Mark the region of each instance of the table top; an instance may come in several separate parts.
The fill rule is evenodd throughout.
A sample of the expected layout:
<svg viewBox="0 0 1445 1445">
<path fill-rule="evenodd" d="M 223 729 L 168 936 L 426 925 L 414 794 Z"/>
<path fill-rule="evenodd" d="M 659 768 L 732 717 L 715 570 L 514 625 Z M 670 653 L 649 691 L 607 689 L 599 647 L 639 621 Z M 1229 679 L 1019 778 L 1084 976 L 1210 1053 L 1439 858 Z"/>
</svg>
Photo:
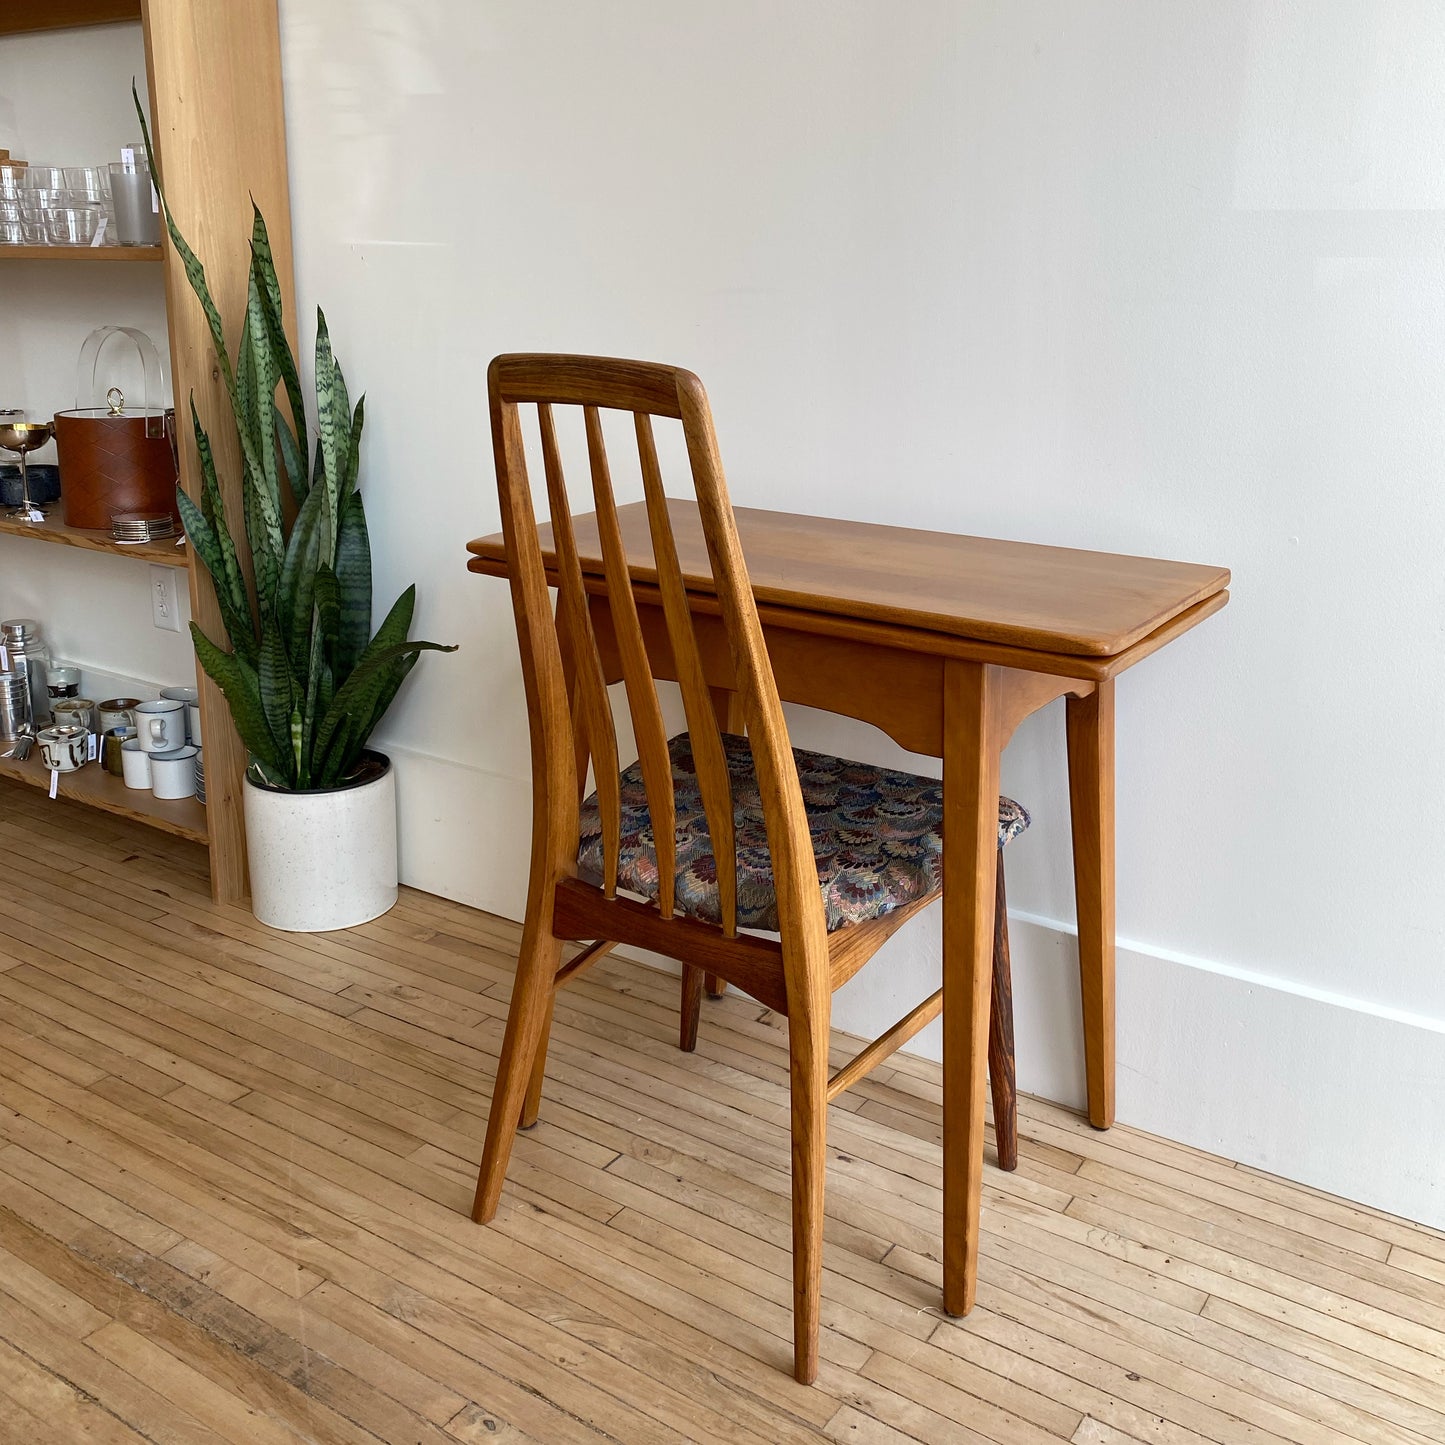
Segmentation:
<svg viewBox="0 0 1445 1445">
<path fill-rule="evenodd" d="M 1230 584 L 1227 568 L 737 507 L 735 514 L 742 547 L 758 602 L 947 633 L 959 637 L 1069 655 L 1112 657 Z M 689 590 L 713 592 L 699 516 L 692 500 L 668 499 L 680 562 Z M 655 582 L 656 572 L 644 503 L 618 508 L 631 574 L 637 582 Z M 601 548 L 594 513 L 573 518 L 584 572 L 602 574 Z M 495 534 L 467 544 L 484 571 L 506 563 L 502 536 Z M 550 527 L 540 528 L 544 553 L 551 562 Z"/>
</svg>

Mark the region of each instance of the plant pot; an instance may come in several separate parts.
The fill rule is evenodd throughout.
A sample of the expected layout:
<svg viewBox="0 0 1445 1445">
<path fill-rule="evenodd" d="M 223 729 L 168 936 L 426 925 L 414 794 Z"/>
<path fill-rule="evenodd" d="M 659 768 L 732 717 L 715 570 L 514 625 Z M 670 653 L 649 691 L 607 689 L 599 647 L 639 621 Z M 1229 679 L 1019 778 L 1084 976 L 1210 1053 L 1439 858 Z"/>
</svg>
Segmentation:
<svg viewBox="0 0 1445 1445">
<path fill-rule="evenodd" d="M 319 932 L 356 926 L 389 911 L 398 897 L 398 854 L 394 772 L 387 756 L 369 751 L 362 756 L 380 767 L 379 773 L 355 785 L 329 790 L 298 792 L 267 788 L 245 779 L 243 793 L 253 912 L 260 922 L 284 931 Z"/>
</svg>

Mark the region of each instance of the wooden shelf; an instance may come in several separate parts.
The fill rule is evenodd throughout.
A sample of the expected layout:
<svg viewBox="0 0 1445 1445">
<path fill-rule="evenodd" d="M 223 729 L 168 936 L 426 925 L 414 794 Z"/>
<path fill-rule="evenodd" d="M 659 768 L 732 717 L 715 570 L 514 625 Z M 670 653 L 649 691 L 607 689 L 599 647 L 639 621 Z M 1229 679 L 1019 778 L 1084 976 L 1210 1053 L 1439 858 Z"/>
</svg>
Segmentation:
<svg viewBox="0 0 1445 1445">
<path fill-rule="evenodd" d="M 154 827 L 169 834 L 205 844 L 208 840 L 206 807 L 195 799 L 161 800 L 146 790 L 126 788 L 122 779 L 107 772 L 96 761 L 76 771 L 59 774 L 58 796 Z M 0 758 L 0 778 L 13 779 L 48 791 L 51 773 L 43 766 L 37 745 L 26 763 L 18 763 L 12 758 Z M 0 751 L 10 747 L 8 741 Z"/>
<path fill-rule="evenodd" d="M 121 544 L 103 531 L 77 529 L 66 525 L 57 515 L 49 515 L 43 523 L 31 523 L 0 515 L 0 535 L 8 535 L 122 556 L 137 560 L 183 569 L 188 565 L 188 547 L 178 546 L 174 537 L 138 544 Z"/>
<path fill-rule="evenodd" d="M 162 260 L 162 249 L 159 245 L 127 246 L 118 245 L 104 246 L 79 246 L 51 245 L 41 246 L 0 244 L 0 260 L 30 260 L 76 262 L 148 262 L 157 263 Z"/>
<path fill-rule="evenodd" d="M 141 18 L 141 0 L 6 0 L 0 7 L 0 35 L 47 31 L 121 22 L 138 22 Z"/>
</svg>

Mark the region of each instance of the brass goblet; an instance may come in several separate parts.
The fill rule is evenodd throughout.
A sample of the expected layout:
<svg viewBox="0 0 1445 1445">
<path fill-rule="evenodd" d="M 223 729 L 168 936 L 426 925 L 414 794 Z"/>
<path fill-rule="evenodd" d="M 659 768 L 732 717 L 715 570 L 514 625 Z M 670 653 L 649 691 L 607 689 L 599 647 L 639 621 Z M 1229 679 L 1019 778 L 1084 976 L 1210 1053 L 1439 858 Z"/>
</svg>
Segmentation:
<svg viewBox="0 0 1445 1445">
<path fill-rule="evenodd" d="M 34 422 L 13 419 L 13 413 L 0 419 L 0 449 L 18 453 L 20 460 L 22 499 L 19 505 L 6 513 L 10 518 L 35 523 L 44 521 L 44 515 L 29 496 L 27 461 L 29 453 L 42 447 L 52 439 L 54 421 Z"/>
</svg>

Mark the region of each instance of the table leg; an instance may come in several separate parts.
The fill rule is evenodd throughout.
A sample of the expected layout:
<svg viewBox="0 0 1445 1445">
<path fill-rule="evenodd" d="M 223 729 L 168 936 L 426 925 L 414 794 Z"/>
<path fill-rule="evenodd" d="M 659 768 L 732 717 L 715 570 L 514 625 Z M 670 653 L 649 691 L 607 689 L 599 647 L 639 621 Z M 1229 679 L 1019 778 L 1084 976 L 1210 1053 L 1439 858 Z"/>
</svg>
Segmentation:
<svg viewBox="0 0 1445 1445">
<path fill-rule="evenodd" d="M 1066 698 L 1066 727 L 1089 1120 L 1098 1129 L 1112 1126 L 1115 1109 L 1115 701 L 1113 679 L 1098 682 L 1089 696 Z"/>
<path fill-rule="evenodd" d="M 995 895 L 1000 738 L 999 687 L 995 667 L 949 660 L 944 671 L 943 745 L 943 1229 L 944 1309 L 955 1316 L 969 1312 L 975 1299 L 979 1235 Z"/>
</svg>

